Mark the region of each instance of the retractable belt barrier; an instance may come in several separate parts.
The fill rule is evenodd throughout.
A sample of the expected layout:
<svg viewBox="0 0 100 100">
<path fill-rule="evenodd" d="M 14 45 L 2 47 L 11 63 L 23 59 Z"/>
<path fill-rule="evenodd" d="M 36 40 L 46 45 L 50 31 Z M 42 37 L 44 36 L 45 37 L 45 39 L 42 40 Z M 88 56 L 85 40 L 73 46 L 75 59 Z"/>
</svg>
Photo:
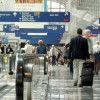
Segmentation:
<svg viewBox="0 0 100 100">
<path fill-rule="evenodd" d="M 38 54 L 40 55 L 34 54 L 17 54 L 16 57 L 16 67 L 15 65 L 16 69 L 16 100 L 24 100 L 24 82 L 27 82 L 27 100 L 32 100 L 31 91 L 31 87 L 32 77 L 33 71 L 34 69 L 33 68 L 35 62 L 35 64 L 38 63 L 40 64 L 40 60 L 39 57 L 44 57 L 44 74 L 47 74 L 46 58 L 47 55 L 43 54 Z M 37 62 L 34 60 L 37 59 Z"/>
</svg>

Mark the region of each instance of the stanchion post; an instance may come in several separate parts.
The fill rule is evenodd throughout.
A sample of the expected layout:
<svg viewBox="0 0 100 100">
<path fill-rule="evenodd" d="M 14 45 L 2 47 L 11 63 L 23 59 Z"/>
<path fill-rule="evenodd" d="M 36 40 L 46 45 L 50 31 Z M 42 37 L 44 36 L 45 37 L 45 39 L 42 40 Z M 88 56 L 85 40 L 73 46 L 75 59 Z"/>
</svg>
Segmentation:
<svg viewBox="0 0 100 100">
<path fill-rule="evenodd" d="M 46 56 L 44 54 L 44 74 L 47 74 L 46 63 Z"/>
<path fill-rule="evenodd" d="M 31 90 L 31 82 L 27 82 L 27 100 L 32 100 L 32 96 L 31 93 L 32 95 Z"/>
<path fill-rule="evenodd" d="M 9 75 L 12 75 L 13 74 L 12 67 L 12 55 L 10 53 L 9 58 Z"/>
</svg>

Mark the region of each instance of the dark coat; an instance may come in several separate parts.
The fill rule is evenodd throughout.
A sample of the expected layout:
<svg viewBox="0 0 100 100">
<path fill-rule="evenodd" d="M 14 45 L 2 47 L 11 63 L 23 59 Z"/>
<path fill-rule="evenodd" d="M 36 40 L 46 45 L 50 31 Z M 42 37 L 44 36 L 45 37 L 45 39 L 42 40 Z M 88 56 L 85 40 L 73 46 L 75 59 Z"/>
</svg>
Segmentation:
<svg viewBox="0 0 100 100">
<path fill-rule="evenodd" d="M 88 45 L 87 39 L 86 39 L 81 36 L 77 36 L 77 37 L 71 39 L 69 47 L 69 53 L 68 58 L 71 59 L 83 59 L 84 60 L 89 59 Z"/>
<path fill-rule="evenodd" d="M 46 54 L 47 52 L 46 51 L 46 47 L 43 45 L 41 45 L 37 47 L 37 54 Z"/>
<path fill-rule="evenodd" d="M 14 53 L 13 49 L 10 47 L 6 47 L 6 54 Z M 1 49 L 1 54 L 4 54 L 4 46 L 2 46 Z"/>
</svg>

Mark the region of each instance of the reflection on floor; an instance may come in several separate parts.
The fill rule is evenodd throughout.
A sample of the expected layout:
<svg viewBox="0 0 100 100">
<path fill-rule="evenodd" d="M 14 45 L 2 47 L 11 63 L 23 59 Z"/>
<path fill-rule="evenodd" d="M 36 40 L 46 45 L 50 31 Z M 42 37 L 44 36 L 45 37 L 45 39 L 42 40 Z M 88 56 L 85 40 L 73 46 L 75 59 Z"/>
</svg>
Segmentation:
<svg viewBox="0 0 100 100">
<path fill-rule="evenodd" d="M 34 90 L 32 93 L 34 97 L 32 97 L 32 100 L 96 100 L 100 100 L 99 97 L 100 99 L 100 72 L 98 76 L 95 75 L 94 78 L 94 83 L 92 88 L 90 87 L 82 87 L 84 88 L 78 87 L 74 87 L 73 84 L 73 76 L 74 75 L 70 74 L 69 69 L 67 66 L 68 65 L 64 65 L 52 66 L 50 64 L 49 69 L 50 74 L 49 78 L 49 81 L 48 92 L 45 91 L 47 89 L 47 85 L 45 83 L 44 86 L 41 84 L 36 88 L 33 87 L 33 91 Z M 16 100 L 15 97 L 15 85 L 10 83 L 9 86 L 8 86 L 4 88 L 0 91 L 0 100 Z M 44 94 L 45 94 L 47 93 L 47 97 L 46 99 L 44 98 Z M 42 83 L 42 80 L 43 76 L 42 76 L 41 81 Z M 43 92 L 47 92 L 45 93 Z M 25 98 L 24 100 L 26 100 Z M 39 94 L 41 95 L 38 95 Z"/>
<path fill-rule="evenodd" d="M 1 90 L 0 93 L 0 100 L 16 100 L 15 97 L 15 88 L 14 87 L 16 86 L 7 86 Z"/>
<path fill-rule="evenodd" d="M 62 66 L 63 65 L 59 65 L 57 66 L 50 66 L 51 68 L 51 76 L 49 82 L 48 100 L 100 100 L 100 73 L 98 76 L 94 76 L 94 83 L 92 88 L 90 87 L 84 87 L 82 88 L 78 87 L 74 87 L 73 84 L 73 76 L 74 75 L 70 74 L 69 69 L 66 65 Z"/>
</svg>

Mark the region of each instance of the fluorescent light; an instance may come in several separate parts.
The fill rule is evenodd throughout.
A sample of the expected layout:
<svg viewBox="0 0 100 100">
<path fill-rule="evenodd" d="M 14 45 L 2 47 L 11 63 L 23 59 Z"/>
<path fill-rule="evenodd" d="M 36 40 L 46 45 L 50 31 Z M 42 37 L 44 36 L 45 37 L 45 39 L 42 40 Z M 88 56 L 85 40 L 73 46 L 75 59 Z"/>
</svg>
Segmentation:
<svg viewBox="0 0 100 100">
<path fill-rule="evenodd" d="M 47 33 L 27 33 L 27 35 L 38 36 L 47 36 Z"/>
</svg>

